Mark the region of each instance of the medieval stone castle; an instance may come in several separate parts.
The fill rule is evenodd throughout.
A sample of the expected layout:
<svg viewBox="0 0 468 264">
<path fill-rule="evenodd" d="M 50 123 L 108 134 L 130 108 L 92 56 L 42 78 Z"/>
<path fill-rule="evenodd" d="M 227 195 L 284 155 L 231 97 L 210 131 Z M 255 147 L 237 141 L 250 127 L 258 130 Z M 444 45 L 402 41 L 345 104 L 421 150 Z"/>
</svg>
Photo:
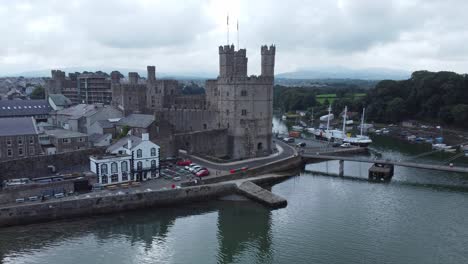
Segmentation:
<svg viewBox="0 0 468 264">
<path fill-rule="evenodd" d="M 219 76 L 213 80 L 206 80 L 204 95 L 184 95 L 176 80 L 157 80 L 155 66 L 147 66 L 147 79 L 142 78 L 135 72 L 130 72 L 126 80 L 118 71 L 111 72 L 110 78 L 97 73 L 89 74 L 70 74 L 67 79 L 62 71 L 52 71 L 52 78 L 48 84 L 48 93 L 63 93 L 75 103 L 99 103 L 110 104 L 120 109 L 126 115 L 137 113 L 154 115 L 158 125 L 158 133 L 152 137 L 168 155 L 175 154 L 179 149 L 212 157 L 228 157 L 232 159 L 242 159 L 268 155 L 272 153 L 272 123 L 275 46 L 261 46 L 261 76 L 248 76 L 247 72 L 248 60 L 245 49 L 235 50 L 234 45 L 219 46 Z"/>
</svg>

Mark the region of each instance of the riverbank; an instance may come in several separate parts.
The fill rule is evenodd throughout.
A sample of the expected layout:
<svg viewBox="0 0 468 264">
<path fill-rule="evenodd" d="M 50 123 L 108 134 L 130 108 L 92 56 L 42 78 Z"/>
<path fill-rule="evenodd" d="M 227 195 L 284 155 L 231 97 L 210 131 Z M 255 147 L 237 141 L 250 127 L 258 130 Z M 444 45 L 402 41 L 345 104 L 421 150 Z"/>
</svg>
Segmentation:
<svg viewBox="0 0 468 264">
<path fill-rule="evenodd" d="M 40 201 L 21 204 L 13 204 L 0 207 L 0 226 L 7 226 L 18 225 L 76 217 L 112 213 L 154 207 L 162 207 L 216 199 L 225 196 L 239 193 L 238 186 L 256 176 L 273 172 L 285 171 L 298 168 L 302 166 L 302 162 L 299 156 L 294 156 L 285 159 L 265 164 L 256 168 L 252 168 L 244 172 L 240 172 L 228 175 L 207 177 L 203 181 L 202 185 L 193 186 L 193 182 L 189 184 L 183 184 L 182 188 L 153 190 L 149 189 L 137 190 L 131 192 L 127 191 L 117 190 L 109 192 L 98 192 L 69 197 L 59 200 Z M 264 182 L 277 182 L 279 177 L 273 176 L 268 177 L 259 177 Z"/>
</svg>

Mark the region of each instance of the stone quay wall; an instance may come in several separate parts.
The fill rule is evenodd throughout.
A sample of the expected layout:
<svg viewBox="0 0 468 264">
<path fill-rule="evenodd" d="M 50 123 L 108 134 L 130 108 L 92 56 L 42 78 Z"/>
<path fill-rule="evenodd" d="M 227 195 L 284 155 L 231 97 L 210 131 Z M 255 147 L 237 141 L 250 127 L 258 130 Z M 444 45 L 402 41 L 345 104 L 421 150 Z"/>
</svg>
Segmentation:
<svg viewBox="0 0 468 264">
<path fill-rule="evenodd" d="M 10 179 L 21 178 L 34 178 L 47 176 L 56 173 L 51 173 L 47 166 L 51 165 L 54 166 L 57 171 L 80 165 L 89 165 L 89 156 L 98 154 L 102 154 L 105 152 L 105 148 L 94 148 L 92 149 L 88 149 L 68 152 L 51 155 L 44 155 L 6 161 L 0 162 L 0 182 Z"/>
<path fill-rule="evenodd" d="M 63 198 L 62 200 L 42 202 L 40 201 L 0 208 L 0 227 L 34 223 L 74 217 L 103 214 L 154 207 L 162 207 L 177 204 L 181 204 L 199 201 L 204 201 L 236 193 L 237 187 L 235 183 L 218 183 L 220 184 L 207 185 L 176 189 L 123 194 L 104 195 L 96 197 L 82 198 L 78 199 L 71 197 Z"/>
<path fill-rule="evenodd" d="M 0 204 L 6 204 L 14 202 L 18 198 L 23 198 L 26 200 L 30 197 L 34 196 L 38 196 L 38 200 L 43 195 L 47 194 L 52 195 L 56 193 L 74 191 L 74 180 L 63 180 L 65 181 L 53 182 L 44 184 L 38 183 L 6 188 L 0 191 Z"/>
</svg>

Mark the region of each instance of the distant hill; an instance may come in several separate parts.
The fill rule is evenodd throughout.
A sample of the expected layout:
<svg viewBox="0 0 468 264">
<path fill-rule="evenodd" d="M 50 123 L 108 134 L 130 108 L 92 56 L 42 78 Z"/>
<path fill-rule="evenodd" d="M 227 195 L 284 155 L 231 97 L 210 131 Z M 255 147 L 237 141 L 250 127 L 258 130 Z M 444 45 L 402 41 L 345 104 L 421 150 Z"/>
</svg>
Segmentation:
<svg viewBox="0 0 468 264">
<path fill-rule="evenodd" d="M 401 80 L 408 79 L 412 73 L 406 71 L 393 69 L 381 68 L 352 69 L 344 67 L 316 67 L 318 68 L 307 69 L 290 72 L 282 73 L 276 75 L 277 78 L 294 79 L 350 79 L 373 80 L 383 80 L 387 79 L 396 80 Z"/>
</svg>

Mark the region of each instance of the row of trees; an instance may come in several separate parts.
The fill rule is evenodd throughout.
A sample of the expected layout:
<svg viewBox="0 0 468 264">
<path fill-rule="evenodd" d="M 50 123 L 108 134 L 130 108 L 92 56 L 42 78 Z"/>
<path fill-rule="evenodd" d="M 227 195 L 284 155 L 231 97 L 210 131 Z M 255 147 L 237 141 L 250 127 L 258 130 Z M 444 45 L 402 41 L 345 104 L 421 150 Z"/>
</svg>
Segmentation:
<svg viewBox="0 0 468 264">
<path fill-rule="evenodd" d="M 461 75 L 451 72 L 438 72 L 418 71 L 413 73 L 409 80 L 399 81 L 382 81 L 377 84 L 375 88 L 369 91 L 364 103 L 368 106 L 368 117 L 372 120 L 382 122 L 396 122 L 407 119 L 413 119 L 442 122 L 446 124 L 468 127 L 468 75 Z"/>
</svg>

